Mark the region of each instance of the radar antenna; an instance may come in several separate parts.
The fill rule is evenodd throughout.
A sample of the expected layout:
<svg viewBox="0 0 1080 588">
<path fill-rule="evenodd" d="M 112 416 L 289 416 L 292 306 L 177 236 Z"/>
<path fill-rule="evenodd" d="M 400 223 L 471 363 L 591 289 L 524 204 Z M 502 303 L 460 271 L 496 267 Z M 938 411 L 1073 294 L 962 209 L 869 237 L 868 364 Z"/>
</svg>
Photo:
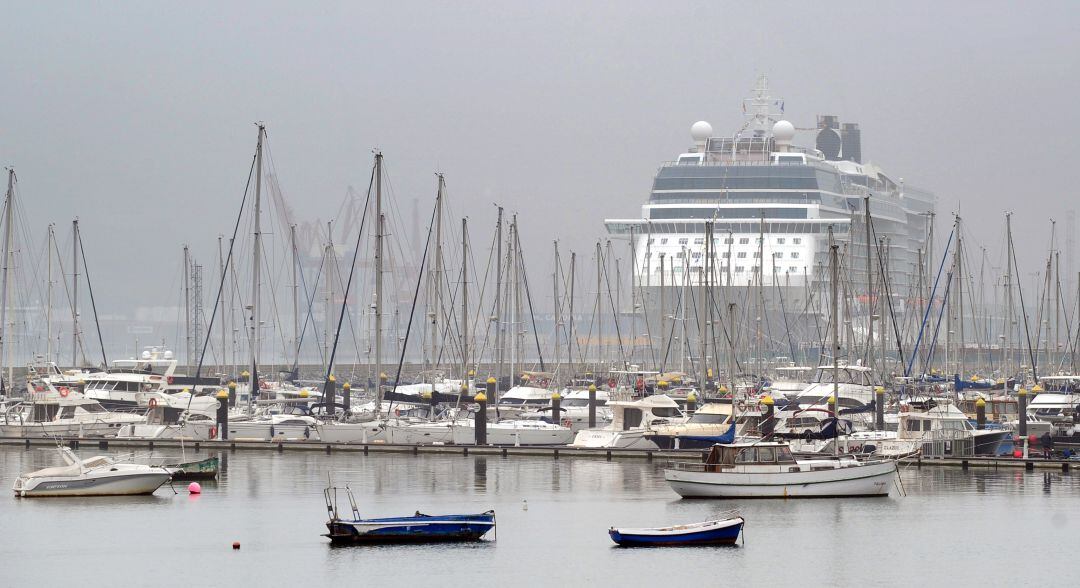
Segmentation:
<svg viewBox="0 0 1080 588">
<path fill-rule="evenodd" d="M 761 74 L 758 78 L 753 97 L 743 100 L 743 111 L 747 119 L 738 132 L 739 137 L 750 128 L 755 136 L 765 135 L 775 122 L 779 121 L 784 112 L 784 100 L 780 98 L 774 98 L 769 95 L 768 80 L 766 74 Z"/>
</svg>

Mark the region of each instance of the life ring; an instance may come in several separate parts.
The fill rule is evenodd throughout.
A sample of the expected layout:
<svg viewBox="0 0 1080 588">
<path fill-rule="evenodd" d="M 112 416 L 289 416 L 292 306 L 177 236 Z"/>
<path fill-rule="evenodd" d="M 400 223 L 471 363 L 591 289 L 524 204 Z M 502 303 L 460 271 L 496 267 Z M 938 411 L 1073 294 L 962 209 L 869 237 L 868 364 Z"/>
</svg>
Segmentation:
<svg viewBox="0 0 1080 588">
<path fill-rule="evenodd" d="M 153 409 L 157 407 L 158 403 L 156 398 L 150 398 L 148 402 L 148 408 Z"/>
<path fill-rule="evenodd" d="M 70 393 L 70 389 L 67 387 L 62 386 L 58 388 L 59 393 L 61 397 L 68 397 Z"/>
<path fill-rule="evenodd" d="M 737 405 L 737 407 L 740 411 L 744 411 L 747 409 L 747 405 L 745 401 L 739 401 Z"/>
<path fill-rule="evenodd" d="M 561 423 L 563 427 L 570 428 L 572 428 L 573 423 L 572 419 L 566 418 L 567 419 L 563 419 Z"/>
<path fill-rule="evenodd" d="M 607 383 L 609 388 L 613 389 L 617 386 L 617 382 L 615 378 L 610 378 Z"/>
<path fill-rule="evenodd" d="M 216 426 L 211 426 L 209 430 L 209 438 L 212 439 L 216 439 L 218 431 Z"/>
<path fill-rule="evenodd" d="M 174 383 L 174 377 L 172 376 L 168 376 L 167 378 L 167 382 L 170 386 L 171 385 Z"/>
</svg>

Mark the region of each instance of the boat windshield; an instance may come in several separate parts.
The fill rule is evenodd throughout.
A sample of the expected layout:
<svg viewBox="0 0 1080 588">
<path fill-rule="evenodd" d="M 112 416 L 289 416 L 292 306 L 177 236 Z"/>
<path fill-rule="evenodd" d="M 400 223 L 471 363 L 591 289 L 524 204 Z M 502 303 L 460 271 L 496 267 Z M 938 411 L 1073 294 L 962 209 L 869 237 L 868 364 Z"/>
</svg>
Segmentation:
<svg viewBox="0 0 1080 588">
<path fill-rule="evenodd" d="M 847 368 L 839 368 L 837 382 L 843 384 L 845 383 L 863 385 L 871 385 L 869 378 L 869 372 L 864 370 L 855 370 Z M 832 367 L 824 367 L 818 368 L 815 381 L 819 383 L 833 383 Z"/>
<path fill-rule="evenodd" d="M 722 424 L 728 421 L 728 415 L 718 414 L 710 414 L 696 413 L 689 419 L 688 423 L 703 424 Z"/>
</svg>

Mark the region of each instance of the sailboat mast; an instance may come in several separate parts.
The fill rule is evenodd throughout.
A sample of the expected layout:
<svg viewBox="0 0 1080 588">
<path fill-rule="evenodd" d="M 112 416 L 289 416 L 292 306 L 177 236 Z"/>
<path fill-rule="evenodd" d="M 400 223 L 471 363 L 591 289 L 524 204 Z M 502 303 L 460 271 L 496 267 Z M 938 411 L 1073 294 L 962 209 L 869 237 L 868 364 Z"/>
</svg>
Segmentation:
<svg viewBox="0 0 1080 588">
<path fill-rule="evenodd" d="M 190 304 L 191 300 L 190 283 L 191 278 L 190 271 L 191 265 L 189 247 L 185 244 L 183 247 L 183 269 L 182 273 L 184 286 L 185 339 L 186 343 L 185 357 L 188 365 L 193 365 L 193 336 Z"/>
<path fill-rule="evenodd" d="M 79 234 L 78 220 L 77 218 L 72 221 L 73 229 L 73 248 L 72 253 L 73 257 L 72 292 L 72 318 L 73 324 L 72 335 L 73 339 L 72 354 L 72 367 L 76 366 L 80 363 L 78 360 L 78 355 L 79 347 L 78 342 L 79 338 L 78 315 L 78 286 L 79 264 L 78 250 Z"/>
<path fill-rule="evenodd" d="M 660 329 L 660 360 L 659 371 L 664 373 L 667 360 L 667 325 L 666 293 L 665 254 L 660 252 L 659 257 L 660 283 L 659 308 L 660 319 L 659 323 Z"/>
<path fill-rule="evenodd" d="M 334 330 L 334 319 L 331 310 L 334 295 L 332 289 L 334 285 L 334 278 L 332 246 L 330 242 L 330 223 L 326 223 L 326 244 L 323 248 L 323 264 L 326 268 L 326 279 L 323 283 L 323 306 L 326 310 L 323 314 L 323 358 L 325 358 L 327 370 L 331 369 L 330 362 L 330 332 Z"/>
<path fill-rule="evenodd" d="M 225 290 L 228 285 L 228 281 L 225 277 L 225 269 L 222 242 L 222 236 L 219 234 L 218 241 L 219 265 L 219 273 L 222 277 L 222 286 L 219 290 L 219 305 L 222 315 L 222 320 L 219 321 L 221 338 L 221 374 L 227 374 L 227 329 L 225 317 Z"/>
<path fill-rule="evenodd" d="M 462 345 L 462 378 L 463 382 L 462 387 L 468 391 L 469 347 L 468 316 L 468 259 L 467 236 L 467 218 L 462 218 L 462 300 L 461 323 Z"/>
<path fill-rule="evenodd" d="M 600 241 L 597 241 L 596 248 L 597 275 L 596 314 L 595 316 L 597 325 L 597 375 L 603 368 L 604 357 L 603 348 L 603 327 L 601 297 L 602 289 L 601 290 L 602 267 L 602 250 Z"/>
<path fill-rule="evenodd" d="M 510 259 L 513 268 L 514 294 L 514 331 L 515 343 L 514 347 L 515 363 L 520 368 L 524 368 L 524 343 L 525 323 L 523 313 L 523 299 L 522 295 L 523 283 L 521 272 L 521 249 L 519 229 L 516 213 L 512 217 L 512 224 L 513 254 Z"/>
<path fill-rule="evenodd" d="M 573 378 L 574 362 L 573 350 L 574 336 L 574 306 L 575 284 L 576 260 L 576 253 L 571 251 L 569 283 L 569 293 L 568 312 L 569 316 L 568 323 L 567 349 L 568 363 L 570 367 L 571 375 Z"/>
<path fill-rule="evenodd" d="M 1013 325 L 1012 280 L 1012 263 L 1011 250 L 1012 246 L 1011 229 L 1011 213 L 1006 213 L 1006 227 L 1007 231 L 1006 254 L 1006 275 L 1005 280 L 1006 302 L 1005 345 L 1005 358 L 1004 365 L 1005 371 L 1004 375 L 1007 383 L 1010 372 L 1013 358 L 1011 349 Z"/>
<path fill-rule="evenodd" d="M 250 398 L 253 403 L 259 387 L 258 370 L 259 330 L 259 306 L 261 255 L 261 189 L 263 154 L 263 144 L 265 133 L 264 125 L 258 124 L 258 137 L 256 155 L 255 195 L 254 208 L 253 260 L 252 279 L 250 334 L 251 345 L 250 356 L 252 370 L 249 382 Z"/>
<path fill-rule="evenodd" d="M 554 264 L 553 279 L 554 329 L 554 355 L 555 371 L 559 371 L 561 355 L 561 347 L 559 334 L 559 330 L 561 322 L 559 292 L 560 262 L 559 253 L 558 240 L 554 240 Z"/>
<path fill-rule="evenodd" d="M 46 354 L 45 359 L 46 363 L 51 362 L 53 356 L 52 335 L 52 317 L 53 295 L 54 280 L 53 279 L 53 267 L 52 254 L 55 241 L 54 225 L 49 223 L 48 230 L 47 255 L 48 259 L 47 287 L 46 310 Z"/>
<path fill-rule="evenodd" d="M 864 199 L 865 227 L 866 253 L 867 291 L 867 327 L 868 331 L 867 346 L 867 366 L 873 369 L 874 365 L 874 320 L 875 302 L 874 297 L 875 291 L 872 250 L 872 237 L 870 205 L 871 201 L 869 193 Z"/>
<path fill-rule="evenodd" d="M 382 338 L 383 270 L 383 233 L 382 210 L 382 162 L 383 156 L 380 150 L 375 156 L 376 210 L 375 218 L 376 226 L 375 259 L 375 309 L 374 313 L 375 331 L 375 363 L 376 399 L 376 411 L 380 410 L 383 398 L 382 377 Z"/>
<path fill-rule="evenodd" d="M 298 295 L 299 291 L 298 276 L 299 258 L 296 237 L 296 224 L 290 224 L 290 242 L 292 261 L 291 267 L 292 281 L 293 333 L 294 363 L 294 367 L 298 367 L 299 363 L 300 343 L 300 323 Z M 219 251 L 220 249 L 220 239 L 219 241 Z"/>
<path fill-rule="evenodd" d="M 432 361 L 436 366 L 439 361 L 439 346 L 442 334 L 439 327 L 442 310 L 443 264 L 442 241 L 442 227 L 445 181 L 444 176 L 440 173 L 438 177 L 438 189 L 437 193 L 435 234 L 436 246 L 434 278 L 434 311 L 432 315 Z"/>
<path fill-rule="evenodd" d="M 495 344 L 496 366 L 496 390 L 500 386 L 503 375 L 505 354 L 504 350 L 505 342 L 503 338 L 504 334 L 502 327 L 503 319 L 502 292 L 503 273 L 502 256 L 502 247 L 503 209 L 500 205 L 497 209 L 497 220 L 495 241 L 496 249 L 495 261 L 496 269 L 495 292 Z M 489 399 L 494 403 L 496 399 Z"/>
<path fill-rule="evenodd" d="M 839 409 L 838 395 L 839 379 L 838 359 L 840 352 L 839 327 L 839 307 L 838 284 L 839 280 L 838 263 L 838 247 L 834 240 L 833 230 L 831 224 L 828 233 L 830 248 L 831 282 L 832 330 L 832 348 L 833 356 L 832 360 L 833 384 L 833 406 L 834 430 L 839 433 L 839 421 L 838 417 Z M 834 439 L 833 448 L 834 455 L 838 455 L 838 444 Z"/>
<path fill-rule="evenodd" d="M 958 372 L 962 378 L 966 373 L 965 350 L 964 305 L 964 291 L 965 273 L 963 263 L 963 245 L 961 221 L 959 215 L 957 218 L 957 261 L 956 266 L 957 282 L 958 332 L 959 336 L 957 346 Z"/>
<path fill-rule="evenodd" d="M 8 307 L 12 248 L 13 236 L 13 227 L 12 223 L 14 202 L 14 185 L 15 173 L 13 168 L 8 168 L 8 183 L 4 207 L 4 234 L 2 282 L 0 286 L 0 359 L 4 366 L 10 366 L 6 353 L 10 352 L 10 346 L 6 345 L 7 325 L 7 311 Z M 0 382 L 0 391 L 8 391 L 12 384 L 10 374 L 8 378 Z"/>
</svg>

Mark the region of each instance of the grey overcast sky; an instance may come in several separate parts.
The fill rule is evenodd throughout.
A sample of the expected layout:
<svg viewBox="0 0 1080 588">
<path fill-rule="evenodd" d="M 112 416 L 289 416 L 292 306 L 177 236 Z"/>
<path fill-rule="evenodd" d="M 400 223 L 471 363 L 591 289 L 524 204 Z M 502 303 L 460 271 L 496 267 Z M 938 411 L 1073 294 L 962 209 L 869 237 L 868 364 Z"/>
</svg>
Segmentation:
<svg viewBox="0 0 1080 588">
<path fill-rule="evenodd" d="M 434 170 L 445 172 L 456 211 L 487 227 L 493 222 L 492 201 L 520 214 L 525 250 L 537 272 L 549 272 L 551 239 L 584 253 L 603 232 L 603 218 L 638 216 L 657 165 L 689 147 L 691 122 L 708 119 L 719 135 L 735 131 L 757 74 L 766 73 L 796 126 L 812 126 L 816 114 L 834 114 L 863 126 L 863 157 L 939 196 L 939 228 L 946 230 L 953 210 L 961 208 L 971 237 L 1000 265 L 1005 210 L 1014 210 L 1017 241 L 1025 271 L 1039 271 L 1047 247 L 1049 221 L 1076 207 L 1075 139 L 1080 129 L 1075 103 L 1080 95 L 1080 4 L 1073 2 L 384 2 L 136 2 L 6 2 L 0 39 L 0 162 L 16 166 L 27 225 L 40 241 L 47 223 L 81 217 L 102 313 L 124 314 L 141 305 L 175 305 L 181 242 L 209 264 L 216 255 L 216 236 L 231 230 L 255 143 L 254 120 L 266 121 L 276 172 L 299 221 L 335 216 L 349 185 L 366 188 L 373 146 L 384 150 L 394 191 L 407 217 L 416 197 L 426 219 L 434 190 Z"/>
</svg>

